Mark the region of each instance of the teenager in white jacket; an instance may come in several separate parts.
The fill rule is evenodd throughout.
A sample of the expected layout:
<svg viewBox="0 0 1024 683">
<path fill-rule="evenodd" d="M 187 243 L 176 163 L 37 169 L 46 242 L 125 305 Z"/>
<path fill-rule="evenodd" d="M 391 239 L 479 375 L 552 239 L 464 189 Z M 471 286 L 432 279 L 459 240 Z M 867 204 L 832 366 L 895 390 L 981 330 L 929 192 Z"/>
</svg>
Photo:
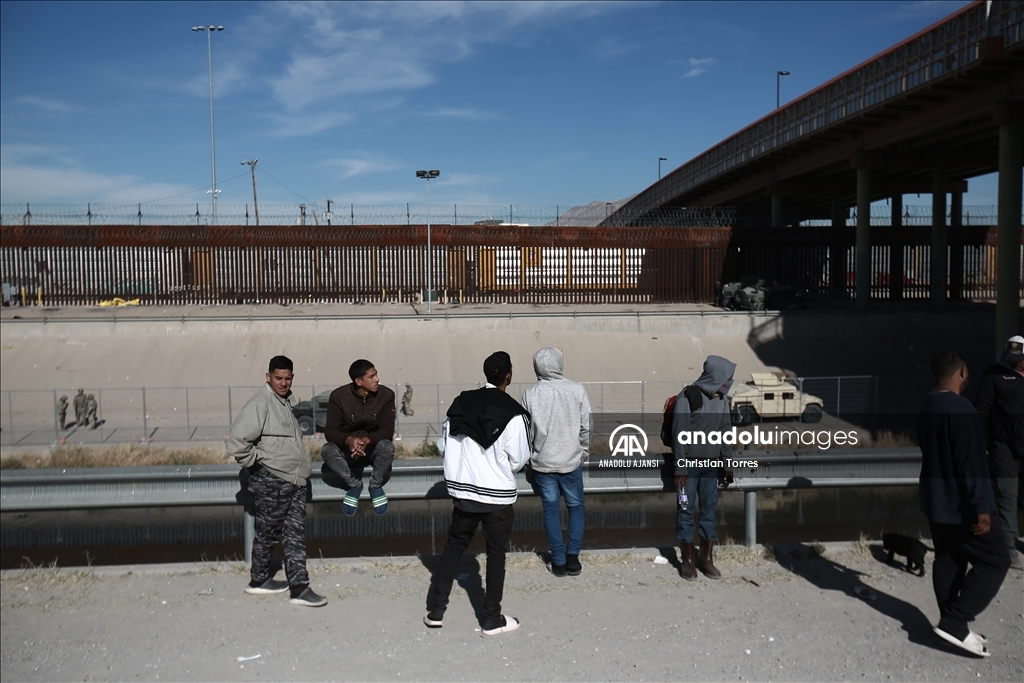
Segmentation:
<svg viewBox="0 0 1024 683">
<path fill-rule="evenodd" d="M 495 635 L 519 628 L 518 620 L 501 614 L 501 604 L 505 574 L 505 560 L 514 517 L 513 504 L 517 498 L 516 472 L 522 469 L 529 459 L 527 428 L 529 416 L 526 410 L 505 392 L 512 378 L 512 361 L 506 352 L 497 352 L 486 358 L 483 368 L 488 383 L 481 389 L 462 392 L 451 404 L 444 427 L 444 467 L 446 484 L 453 501 L 453 512 L 447 540 L 430 594 L 429 611 L 423 622 L 430 628 L 440 628 L 460 561 L 478 527 L 482 525 L 487 554 L 484 611 L 481 627 L 483 635 Z"/>
</svg>

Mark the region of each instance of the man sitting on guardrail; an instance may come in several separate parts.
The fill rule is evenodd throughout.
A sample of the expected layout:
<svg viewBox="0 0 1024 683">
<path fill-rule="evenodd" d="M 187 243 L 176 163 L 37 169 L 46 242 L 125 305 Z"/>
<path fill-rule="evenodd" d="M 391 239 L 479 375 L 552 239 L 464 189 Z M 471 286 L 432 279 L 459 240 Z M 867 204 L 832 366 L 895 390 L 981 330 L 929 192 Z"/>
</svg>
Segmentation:
<svg viewBox="0 0 1024 683">
<path fill-rule="evenodd" d="M 934 545 L 933 586 L 940 614 L 939 623 L 932 629 L 942 639 L 978 656 L 990 656 L 985 637 L 971 631 L 969 625 L 998 593 L 1008 571 L 1010 562 L 996 508 L 987 462 L 982 424 L 971 403 L 961 395 L 968 383 L 968 369 L 962 358 L 953 351 L 944 351 L 933 357 L 931 364 L 936 386 L 925 398 L 918 417 L 917 432 L 922 454 L 922 466 L 919 484 L 920 510 L 928 519 Z"/>
<path fill-rule="evenodd" d="M 330 394 L 324 433 L 326 442 L 321 452 L 325 468 L 326 482 L 330 483 L 330 474 L 337 474 L 347 490 L 342 506 L 343 513 L 350 516 L 355 515 L 362 490 L 362 479 L 364 468 L 369 465 L 372 469 L 369 485 L 369 492 L 375 513 L 380 516 L 388 512 L 389 502 L 383 488 L 390 478 L 395 451 L 393 442 L 396 416 L 395 395 L 391 389 L 380 385 L 377 371 L 371 361 L 360 359 L 350 364 L 349 373 L 352 382 L 336 389 Z"/>
<path fill-rule="evenodd" d="M 998 508 L 998 514 L 1008 548 L 1013 570 L 1024 570 L 1024 564 L 1016 548 L 1018 529 L 1018 505 L 1021 498 L 1020 482 L 1024 475 L 1024 337 L 1016 335 L 1009 339 L 999 361 L 988 368 L 983 375 L 978 388 L 975 407 L 981 417 L 988 450 L 988 461 Z"/>
<path fill-rule="evenodd" d="M 244 405 L 232 425 L 226 449 L 248 472 L 248 487 L 255 500 L 255 535 L 252 546 L 250 582 L 245 591 L 250 594 L 280 593 L 290 589 L 292 604 L 316 607 L 327 604 L 327 600 L 310 589 L 306 564 L 305 521 L 308 482 L 311 472 L 311 458 L 303 443 L 300 428 L 291 408 L 290 398 L 294 364 L 286 356 L 276 356 L 270 360 L 265 386 Z M 278 540 L 283 545 L 287 583 L 273 579 L 271 568 L 272 548 Z"/>
<path fill-rule="evenodd" d="M 591 406 L 584 386 L 563 376 L 563 354 L 558 348 L 544 347 L 534 354 L 533 363 L 538 382 L 523 393 L 521 402 L 531 416 L 530 444 L 531 448 L 531 466 L 543 508 L 544 524 L 551 554 L 550 572 L 559 577 L 580 575 L 582 571 L 579 555 L 583 540 L 585 519 L 583 465 L 589 455 L 591 427 Z M 564 497 L 568 516 L 568 545 L 564 542 L 560 516 L 560 497 Z"/>
<path fill-rule="evenodd" d="M 721 579 L 721 573 L 713 563 L 713 548 L 718 539 L 716 530 L 719 474 L 720 464 L 733 456 L 731 447 L 723 443 L 721 436 L 732 429 L 729 401 L 727 397 L 737 365 L 723 357 L 711 355 L 705 360 L 701 376 L 678 395 L 674 407 L 672 433 L 674 438 L 672 450 L 675 461 L 675 484 L 678 492 L 677 507 L 676 538 L 681 550 L 681 577 L 687 580 L 697 579 L 697 568 L 710 579 Z M 698 557 L 694 557 L 693 539 L 695 530 L 693 506 L 699 501 L 700 510 L 698 530 L 701 541 Z M 687 438 L 679 438 L 684 431 Z"/>
</svg>

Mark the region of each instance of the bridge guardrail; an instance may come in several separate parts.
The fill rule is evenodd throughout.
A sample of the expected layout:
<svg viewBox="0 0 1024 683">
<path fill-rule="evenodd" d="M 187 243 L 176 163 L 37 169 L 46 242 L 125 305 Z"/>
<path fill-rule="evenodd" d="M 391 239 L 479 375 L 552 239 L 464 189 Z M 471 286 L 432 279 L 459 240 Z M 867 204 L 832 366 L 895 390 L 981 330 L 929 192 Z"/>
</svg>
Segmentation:
<svg viewBox="0 0 1024 683">
<path fill-rule="evenodd" d="M 244 505 L 246 559 L 250 557 L 254 520 L 250 497 L 243 485 L 243 471 L 231 464 L 167 467 L 60 470 L 6 470 L 0 477 L 0 513 L 108 508 L 219 505 Z M 758 468 L 735 468 L 736 482 L 726 489 L 744 492 L 744 537 L 747 547 L 756 546 L 756 490 L 843 487 L 917 485 L 922 454 L 918 448 L 857 449 L 834 455 L 811 451 L 738 451 L 740 459 L 758 461 Z M 584 489 L 591 494 L 659 493 L 673 490 L 671 454 L 664 454 L 664 466 L 658 471 L 623 470 L 618 476 L 598 469 L 596 461 L 585 464 Z M 387 490 L 389 498 L 403 500 L 447 499 L 441 459 L 415 461 L 396 461 Z M 315 466 L 311 481 L 311 503 L 339 502 L 346 492 L 326 484 Z M 519 495 L 535 495 L 525 471 L 517 475 Z"/>
</svg>

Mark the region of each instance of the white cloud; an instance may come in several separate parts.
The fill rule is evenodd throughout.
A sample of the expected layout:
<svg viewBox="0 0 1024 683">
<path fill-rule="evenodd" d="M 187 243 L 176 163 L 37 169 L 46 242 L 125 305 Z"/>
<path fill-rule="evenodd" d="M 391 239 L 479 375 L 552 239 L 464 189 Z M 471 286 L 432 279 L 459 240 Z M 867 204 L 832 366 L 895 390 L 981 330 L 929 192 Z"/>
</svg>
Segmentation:
<svg viewBox="0 0 1024 683">
<path fill-rule="evenodd" d="M 362 154 L 355 158 L 335 159 L 324 161 L 325 165 L 341 169 L 337 180 L 345 180 L 355 176 L 371 173 L 384 172 L 401 168 L 402 164 L 387 158 L 373 158 L 367 154 Z"/>
<path fill-rule="evenodd" d="M 305 113 L 310 106 L 343 103 L 348 112 L 364 113 L 367 96 L 401 93 L 426 87 L 439 80 L 438 70 L 443 64 L 466 60 L 485 45 L 529 42 L 539 31 L 550 30 L 557 20 L 570 20 L 613 11 L 627 3 L 583 2 L 403 2 L 395 3 L 278 3 L 270 6 L 269 15 L 258 21 L 263 28 L 274 27 L 278 34 L 295 36 L 284 69 L 268 78 L 273 96 L 284 107 L 287 117 Z M 455 108 L 438 110 L 428 115 L 491 121 L 488 111 Z M 351 120 L 343 117 L 334 120 L 320 119 L 325 128 L 344 124 Z M 306 127 L 305 123 L 286 127 L 294 134 Z"/>
<path fill-rule="evenodd" d="M 715 62 L 715 59 L 710 57 L 706 57 L 704 58 L 690 58 L 688 62 L 691 68 L 687 72 L 683 74 L 682 78 L 691 78 L 707 72 L 709 67 Z"/>
<path fill-rule="evenodd" d="M 427 116 L 433 117 L 483 121 L 489 121 L 504 120 L 506 117 L 502 114 L 471 107 L 463 108 L 453 108 L 439 108 L 427 113 Z"/>
<path fill-rule="evenodd" d="M 81 111 L 81 107 L 53 98 L 49 98 L 26 95 L 27 96 L 20 96 L 11 101 L 8 106 L 15 107 L 21 107 L 41 110 L 53 113 L 72 113 Z"/>
<path fill-rule="evenodd" d="M 344 125 L 352 121 L 354 117 L 351 113 L 339 111 L 326 111 L 317 113 L 304 113 L 287 115 L 279 114 L 272 115 L 271 119 L 277 124 L 276 134 L 283 137 L 289 137 L 311 135 L 336 127 Z"/>
<path fill-rule="evenodd" d="M 61 168 L 15 165 L 11 166 L 3 165 L 0 169 L 0 192 L 3 202 L 87 201 L 113 203 L 132 203 L 145 202 L 184 193 L 192 189 L 173 184 L 157 182 L 146 182 L 133 175 L 108 175 L 72 168 Z"/>
</svg>

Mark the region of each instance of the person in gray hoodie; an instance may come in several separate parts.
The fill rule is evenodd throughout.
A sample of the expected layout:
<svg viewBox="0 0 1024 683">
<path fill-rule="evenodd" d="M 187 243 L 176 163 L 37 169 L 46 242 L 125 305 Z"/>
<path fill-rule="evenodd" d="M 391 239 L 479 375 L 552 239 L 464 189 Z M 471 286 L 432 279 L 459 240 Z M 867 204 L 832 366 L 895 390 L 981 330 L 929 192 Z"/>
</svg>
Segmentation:
<svg viewBox="0 0 1024 683">
<path fill-rule="evenodd" d="M 684 489 L 686 502 L 677 502 L 676 537 L 681 549 L 682 559 L 681 576 L 687 580 L 695 580 L 698 567 L 708 578 L 719 579 L 722 573 L 713 564 L 713 547 L 717 539 L 716 527 L 717 523 L 716 511 L 718 499 L 718 471 L 725 459 L 733 456 L 730 446 L 723 443 L 722 436 L 732 428 L 727 394 L 731 385 L 736 365 L 723 357 L 711 355 L 704 362 L 702 375 L 677 396 L 673 416 L 673 455 L 675 459 L 675 484 L 681 500 Z M 700 509 L 699 532 L 701 540 L 699 555 L 695 563 L 693 541 L 695 528 L 694 517 L 694 504 L 699 500 Z"/>
<path fill-rule="evenodd" d="M 557 348 L 545 347 L 536 352 L 533 359 L 534 368 L 538 382 L 523 393 L 522 404 L 531 414 L 530 444 L 531 448 L 531 465 L 543 507 L 544 523 L 551 554 L 550 569 L 555 576 L 578 575 L 583 571 L 579 558 L 584 533 L 585 515 L 582 464 L 589 457 L 591 428 L 591 408 L 588 396 L 582 384 L 566 379 L 563 375 L 563 353 Z M 559 496 L 564 497 L 568 515 L 568 545 L 564 544 L 560 518 Z"/>
</svg>

